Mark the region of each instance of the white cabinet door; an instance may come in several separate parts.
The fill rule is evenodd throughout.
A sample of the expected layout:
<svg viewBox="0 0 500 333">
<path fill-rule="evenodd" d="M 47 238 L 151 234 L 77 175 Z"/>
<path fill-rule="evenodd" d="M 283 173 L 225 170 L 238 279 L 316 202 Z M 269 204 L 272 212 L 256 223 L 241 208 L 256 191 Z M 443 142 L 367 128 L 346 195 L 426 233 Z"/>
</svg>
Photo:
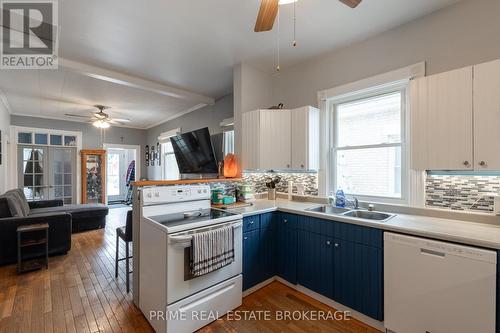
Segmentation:
<svg viewBox="0 0 500 333">
<path fill-rule="evenodd" d="M 259 169 L 260 143 L 260 111 L 255 111 L 247 112 L 242 115 L 242 165 L 243 169 Z"/>
<path fill-rule="evenodd" d="M 291 167 L 291 114 L 290 110 L 260 110 L 260 140 L 259 169 L 287 169 Z"/>
<path fill-rule="evenodd" d="M 473 166 L 473 108 L 472 87 L 473 83 L 472 66 L 461 69 L 413 80 L 411 86 L 411 120 L 412 168 L 419 170 L 471 170 Z"/>
<path fill-rule="evenodd" d="M 500 170 L 500 154 L 499 150 L 500 144 L 500 60 L 474 66 L 474 156 L 475 154 L 474 167 L 477 170 Z"/>
<path fill-rule="evenodd" d="M 291 136 L 291 168 L 297 170 L 319 170 L 319 150 L 320 138 L 319 129 L 320 115 L 319 110 L 310 106 L 299 108 L 291 111 L 291 121 L 292 125 Z"/>
</svg>

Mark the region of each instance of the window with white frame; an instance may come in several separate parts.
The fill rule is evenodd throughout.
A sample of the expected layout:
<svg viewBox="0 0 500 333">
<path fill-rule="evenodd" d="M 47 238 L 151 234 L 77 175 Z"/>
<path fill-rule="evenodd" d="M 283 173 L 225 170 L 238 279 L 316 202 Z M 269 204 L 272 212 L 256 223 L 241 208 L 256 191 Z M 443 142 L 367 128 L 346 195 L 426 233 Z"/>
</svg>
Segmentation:
<svg viewBox="0 0 500 333">
<path fill-rule="evenodd" d="M 163 158 L 163 173 L 162 177 L 166 180 L 179 180 L 179 171 L 172 144 L 169 139 L 168 141 L 162 144 L 162 150 L 164 155 Z"/>
<path fill-rule="evenodd" d="M 358 95 L 332 103 L 332 134 L 330 179 L 332 179 L 331 190 L 343 189 L 346 194 L 373 199 L 405 201 L 406 188 L 406 167 L 405 125 L 406 87 L 393 88 L 368 95 Z"/>
<path fill-rule="evenodd" d="M 223 132 L 223 150 L 224 156 L 228 154 L 234 154 L 234 131 L 232 128 L 231 130 L 227 130 Z"/>
</svg>

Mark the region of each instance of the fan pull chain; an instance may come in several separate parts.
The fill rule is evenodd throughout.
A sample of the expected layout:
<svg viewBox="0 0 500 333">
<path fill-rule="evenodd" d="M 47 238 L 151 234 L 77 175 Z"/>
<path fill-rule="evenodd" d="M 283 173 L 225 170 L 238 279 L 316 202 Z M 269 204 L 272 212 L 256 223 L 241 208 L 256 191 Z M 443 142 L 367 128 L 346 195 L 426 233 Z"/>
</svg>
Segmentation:
<svg viewBox="0 0 500 333">
<path fill-rule="evenodd" d="M 279 40 L 280 34 L 280 11 L 278 7 L 277 18 L 277 64 L 276 69 L 279 73 L 280 69 L 280 38 Z"/>
<path fill-rule="evenodd" d="M 296 39 L 296 2 L 298 1 L 294 1 L 293 4 L 293 47 L 296 47 L 297 44 Z"/>
</svg>

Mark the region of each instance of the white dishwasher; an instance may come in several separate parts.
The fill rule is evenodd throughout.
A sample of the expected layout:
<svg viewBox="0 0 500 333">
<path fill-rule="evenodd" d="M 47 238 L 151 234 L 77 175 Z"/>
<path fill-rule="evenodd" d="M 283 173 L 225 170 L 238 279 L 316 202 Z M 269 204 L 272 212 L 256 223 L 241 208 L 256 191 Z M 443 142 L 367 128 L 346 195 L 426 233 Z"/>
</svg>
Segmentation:
<svg viewBox="0 0 500 333">
<path fill-rule="evenodd" d="M 497 257 L 496 252 L 467 246 L 384 232 L 384 286 L 385 326 L 389 332 L 408 333 L 495 333 L 496 298 L 496 269 Z"/>
</svg>

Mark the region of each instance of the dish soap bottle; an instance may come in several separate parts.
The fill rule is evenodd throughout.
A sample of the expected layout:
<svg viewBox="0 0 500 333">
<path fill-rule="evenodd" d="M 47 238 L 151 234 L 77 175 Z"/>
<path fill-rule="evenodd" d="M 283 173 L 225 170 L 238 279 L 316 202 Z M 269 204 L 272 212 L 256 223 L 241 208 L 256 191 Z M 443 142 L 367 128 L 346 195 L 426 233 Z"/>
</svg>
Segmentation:
<svg viewBox="0 0 500 333">
<path fill-rule="evenodd" d="M 346 203 L 346 200 L 344 192 L 342 189 L 338 189 L 336 193 L 335 200 L 336 207 L 344 208 Z"/>
</svg>

